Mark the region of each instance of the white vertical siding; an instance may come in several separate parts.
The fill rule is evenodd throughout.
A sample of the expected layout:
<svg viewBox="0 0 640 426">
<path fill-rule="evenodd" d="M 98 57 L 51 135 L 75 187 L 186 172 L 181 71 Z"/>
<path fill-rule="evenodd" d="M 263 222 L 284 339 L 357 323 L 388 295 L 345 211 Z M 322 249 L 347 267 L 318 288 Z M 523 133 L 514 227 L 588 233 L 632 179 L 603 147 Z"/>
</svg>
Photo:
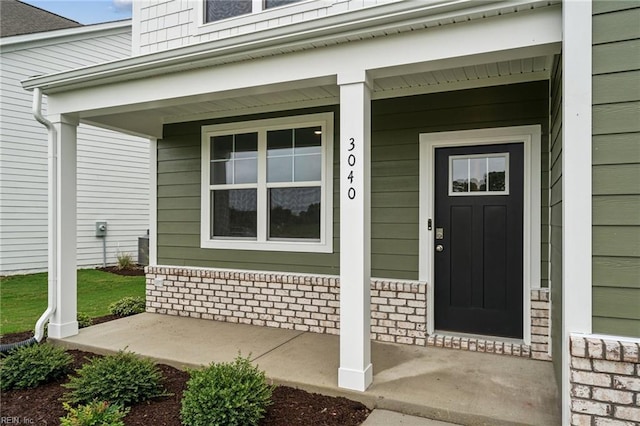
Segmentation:
<svg viewBox="0 0 640 426">
<path fill-rule="evenodd" d="M 0 100 L 0 275 L 44 271 L 47 267 L 47 136 L 44 127 L 35 121 L 31 112 L 32 94 L 22 89 L 20 81 L 30 76 L 55 72 L 130 56 L 131 42 L 130 26 L 118 30 L 84 32 L 81 38 L 69 30 L 64 30 L 64 36 L 55 37 L 62 32 L 54 31 L 21 43 L 5 43 L 12 38 L 4 38 L 1 53 L 0 85 L 2 93 Z M 116 251 L 127 252 L 137 258 L 137 238 L 145 234 L 148 226 L 148 140 L 82 125 L 78 128 L 78 263 L 80 267 L 89 267 L 102 264 L 102 241 L 95 236 L 95 220 L 108 220 L 107 263 L 115 263 Z"/>
<path fill-rule="evenodd" d="M 204 24 L 203 11 L 204 0 L 147 0 L 133 3 L 133 54 L 142 54 L 165 50 L 203 41 L 222 39 L 228 37 L 310 20 L 391 2 L 399 0 L 309 0 L 252 14 L 232 18 L 214 23 Z"/>
</svg>

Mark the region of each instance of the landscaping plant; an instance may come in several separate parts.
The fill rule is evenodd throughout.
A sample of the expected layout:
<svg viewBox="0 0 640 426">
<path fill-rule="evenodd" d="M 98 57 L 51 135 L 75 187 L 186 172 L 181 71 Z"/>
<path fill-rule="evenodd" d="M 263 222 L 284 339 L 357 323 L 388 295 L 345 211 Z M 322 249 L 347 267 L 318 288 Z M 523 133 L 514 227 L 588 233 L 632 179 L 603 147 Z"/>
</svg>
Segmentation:
<svg viewBox="0 0 640 426">
<path fill-rule="evenodd" d="M 47 344 L 35 344 L 37 345 L 23 346 L 12 350 L 8 355 L 0 360 L 0 388 L 3 390 L 32 388 L 44 383 L 63 377 L 69 372 L 73 359 L 64 349 Z"/>
<path fill-rule="evenodd" d="M 117 260 L 117 264 L 116 266 L 119 270 L 131 268 L 134 264 L 132 255 L 129 253 L 122 252 L 118 252 L 116 255 Z"/>
<path fill-rule="evenodd" d="M 193 426 L 245 426 L 258 425 L 259 421 L 264 417 L 267 407 L 271 402 L 273 386 L 268 384 L 264 372 L 252 365 L 249 359 L 238 356 L 233 363 L 214 363 L 203 369 L 189 371 L 190 377 L 183 395 L 181 413 L 181 420 L 184 425 Z"/>
<path fill-rule="evenodd" d="M 77 317 L 78 327 L 81 328 L 88 327 L 92 325 L 93 323 L 93 319 L 87 314 L 85 313 L 79 312 L 77 313 Z"/>
<path fill-rule="evenodd" d="M 123 317 L 141 313 L 145 312 L 145 297 L 125 297 L 109 305 L 109 310 L 111 314 Z"/>
<path fill-rule="evenodd" d="M 155 364 L 151 360 L 140 358 L 130 352 L 121 351 L 116 354 L 90 360 L 77 370 L 76 375 L 71 377 L 69 383 L 62 385 L 70 390 L 64 397 L 64 401 L 72 405 L 89 403 L 95 400 L 104 401 L 125 406 L 156 397 L 165 395 L 161 382 L 162 374 Z"/>
<path fill-rule="evenodd" d="M 88 404 L 79 406 L 75 409 L 67 403 L 62 404 L 68 413 L 65 417 L 60 418 L 60 426 L 126 426 L 123 420 L 129 410 L 128 408 L 123 408 L 119 405 L 110 403 L 105 401 L 93 401 Z"/>
</svg>

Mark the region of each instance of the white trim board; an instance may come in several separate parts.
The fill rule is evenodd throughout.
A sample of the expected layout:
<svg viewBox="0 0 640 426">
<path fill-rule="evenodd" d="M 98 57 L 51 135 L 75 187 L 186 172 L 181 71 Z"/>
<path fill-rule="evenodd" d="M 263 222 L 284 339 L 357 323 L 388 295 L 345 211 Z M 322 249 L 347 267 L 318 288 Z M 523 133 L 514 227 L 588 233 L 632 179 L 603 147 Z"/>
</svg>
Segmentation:
<svg viewBox="0 0 640 426">
<path fill-rule="evenodd" d="M 539 178 L 541 171 L 541 125 L 510 127 L 420 134 L 419 225 L 419 280 L 428 282 L 427 334 L 434 334 L 434 291 L 433 244 L 434 232 L 428 230 L 428 220 L 434 217 L 434 155 L 436 147 L 444 147 L 497 144 L 520 142 L 524 143 L 524 180 L 523 223 L 523 339 L 525 344 L 531 344 L 530 312 L 531 302 L 531 290 L 540 288 L 540 261 L 541 191 Z"/>
</svg>

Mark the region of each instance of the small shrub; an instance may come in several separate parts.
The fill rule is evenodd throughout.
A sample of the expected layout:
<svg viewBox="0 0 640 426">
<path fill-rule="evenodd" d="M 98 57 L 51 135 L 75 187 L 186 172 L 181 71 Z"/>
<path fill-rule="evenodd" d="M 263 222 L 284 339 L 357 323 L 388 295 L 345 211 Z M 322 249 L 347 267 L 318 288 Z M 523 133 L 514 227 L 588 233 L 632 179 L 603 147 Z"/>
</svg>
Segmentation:
<svg viewBox="0 0 640 426">
<path fill-rule="evenodd" d="M 117 264 L 116 266 L 118 270 L 126 269 L 131 268 L 134 264 L 132 255 L 129 253 L 122 252 L 118 252 L 116 255 L 117 260 Z"/>
<path fill-rule="evenodd" d="M 125 426 L 123 419 L 128 414 L 129 409 L 103 401 L 94 401 L 85 405 L 81 405 L 76 408 L 71 407 L 69 404 L 65 403 L 63 405 L 68 414 L 64 417 L 60 418 L 60 426 Z"/>
<path fill-rule="evenodd" d="M 191 370 L 186 389 L 183 394 L 181 413 L 181 419 L 183 424 L 191 426 L 204 426 L 217 425 L 234 426 L 257 425 L 264 415 L 267 407 L 271 402 L 273 386 L 268 384 L 264 373 L 250 363 L 249 359 L 238 356 L 233 363 L 214 363 L 201 370 Z"/>
<path fill-rule="evenodd" d="M 90 326 L 93 324 L 93 319 L 87 314 L 78 311 L 77 316 L 77 320 L 79 328 L 82 328 Z"/>
<path fill-rule="evenodd" d="M 0 388 L 3 390 L 32 388 L 65 376 L 69 372 L 73 359 L 64 349 L 47 344 L 37 344 L 35 345 L 19 347 L 12 351 L 4 358 L 0 360 Z"/>
<path fill-rule="evenodd" d="M 145 298 L 137 296 L 138 297 L 125 297 L 109 305 L 109 310 L 111 314 L 124 317 L 145 312 Z"/>
<path fill-rule="evenodd" d="M 76 371 L 76 376 L 71 377 L 69 382 L 63 386 L 71 391 L 64 395 L 64 400 L 72 405 L 89 403 L 95 400 L 106 401 L 124 406 L 128 406 L 132 404 L 159 396 L 165 395 L 161 382 L 162 376 L 160 371 L 150 360 L 139 358 L 134 353 L 121 351 L 116 354 L 90 360 Z"/>
</svg>

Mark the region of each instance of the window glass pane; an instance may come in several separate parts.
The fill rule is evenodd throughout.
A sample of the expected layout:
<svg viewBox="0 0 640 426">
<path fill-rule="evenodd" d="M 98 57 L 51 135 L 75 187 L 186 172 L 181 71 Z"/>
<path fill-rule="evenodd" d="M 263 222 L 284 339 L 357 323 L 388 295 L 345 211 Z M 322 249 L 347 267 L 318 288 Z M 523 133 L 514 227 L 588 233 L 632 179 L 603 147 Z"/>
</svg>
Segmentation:
<svg viewBox="0 0 640 426">
<path fill-rule="evenodd" d="M 452 192 L 468 192 L 468 159 L 452 159 Z"/>
<path fill-rule="evenodd" d="M 252 183 L 257 182 L 257 151 L 258 137 L 257 133 L 218 136 L 211 138 L 212 150 L 212 155 L 210 184 L 214 185 L 223 184 Z"/>
<path fill-rule="evenodd" d="M 264 8 L 267 9 L 281 6 L 294 3 L 301 1 L 302 0 L 264 0 Z"/>
<path fill-rule="evenodd" d="M 234 183 L 238 184 L 243 183 L 257 183 L 257 159 L 244 159 L 242 160 L 234 160 Z"/>
<path fill-rule="evenodd" d="M 211 22 L 251 13 L 252 11 L 252 0 L 206 0 L 206 22 Z"/>
<path fill-rule="evenodd" d="M 313 154 L 321 152 L 321 129 L 318 125 L 318 127 L 295 129 L 295 155 L 306 154 Z"/>
<path fill-rule="evenodd" d="M 212 147 L 211 151 L 212 153 L 211 160 L 230 159 L 232 155 L 233 147 L 233 135 L 226 135 L 224 136 L 217 136 L 210 139 Z"/>
<path fill-rule="evenodd" d="M 257 141 L 258 137 L 257 133 L 250 133 L 246 134 L 241 134 L 235 135 L 234 158 L 257 158 Z"/>
<path fill-rule="evenodd" d="M 489 182 L 489 191 L 505 191 L 506 189 L 505 181 L 506 161 L 506 157 L 492 157 L 488 159 Z"/>
<path fill-rule="evenodd" d="M 294 182 L 313 181 L 319 181 L 321 178 L 321 154 L 312 155 L 295 156 L 294 172 Z"/>
<path fill-rule="evenodd" d="M 486 191 L 487 163 L 487 158 L 471 158 L 469 167 L 470 177 L 469 186 L 471 192 L 480 191 Z"/>
<path fill-rule="evenodd" d="M 233 161 L 212 161 L 211 164 L 211 177 L 210 184 L 214 185 L 221 184 L 233 183 Z"/>
<path fill-rule="evenodd" d="M 217 190 L 213 191 L 213 233 L 212 237 L 256 237 L 257 233 L 257 223 L 256 219 L 257 203 L 256 189 L 238 189 L 236 190 Z"/>
<path fill-rule="evenodd" d="M 292 146 L 293 148 L 293 133 L 291 129 L 286 130 L 268 131 L 267 134 L 267 143 L 268 157 L 291 155 L 293 154 Z"/>
<path fill-rule="evenodd" d="M 269 158 L 267 161 L 267 182 L 292 182 L 293 164 L 293 156 L 288 156 L 286 157 L 281 157 Z"/>
<path fill-rule="evenodd" d="M 320 240 L 320 229 L 321 187 L 305 187 L 303 188 L 271 188 L 269 191 L 269 238 L 299 238 Z"/>
</svg>

